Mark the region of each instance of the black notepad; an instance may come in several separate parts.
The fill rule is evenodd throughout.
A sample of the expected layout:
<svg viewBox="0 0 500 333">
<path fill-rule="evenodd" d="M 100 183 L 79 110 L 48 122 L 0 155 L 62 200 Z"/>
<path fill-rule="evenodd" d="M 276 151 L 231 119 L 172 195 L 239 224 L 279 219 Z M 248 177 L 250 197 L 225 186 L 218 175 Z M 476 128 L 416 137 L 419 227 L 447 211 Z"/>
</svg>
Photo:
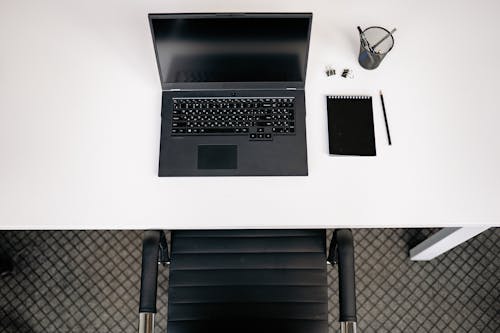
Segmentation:
<svg viewBox="0 0 500 333">
<path fill-rule="evenodd" d="M 371 96 L 327 96 L 328 127 L 329 135 L 329 148 L 330 154 L 343 155 L 375 156 L 376 154 L 373 119 L 372 102 Z"/>
</svg>

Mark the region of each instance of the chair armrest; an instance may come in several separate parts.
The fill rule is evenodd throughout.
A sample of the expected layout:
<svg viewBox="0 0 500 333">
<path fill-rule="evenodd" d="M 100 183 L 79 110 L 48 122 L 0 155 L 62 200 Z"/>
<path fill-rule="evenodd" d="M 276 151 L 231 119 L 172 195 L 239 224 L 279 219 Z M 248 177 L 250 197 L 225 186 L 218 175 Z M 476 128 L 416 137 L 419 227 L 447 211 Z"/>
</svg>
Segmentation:
<svg viewBox="0 0 500 333">
<path fill-rule="evenodd" d="M 145 232 L 143 241 L 142 258 L 141 281 L 139 311 L 140 315 L 139 324 L 139 333 L 154 333 L 154 315 L 157 311 L 156 307 L 157 287 L 158 263 L 160 240 L 163 232 L 156 230 L 150 230 Z"/>
<path fill-rule="evenodd" d="M 339 320 L 341 324 L 341 332 L 356 332 L 356 323 L 357 319 L 356 312 L 355 274 L 354 263 L 354 247 L 352 233 L 350 229 L 338 229 L 334 231 L 331 242 L 327 261 L 332 264 L 338 264 L 339 288 Z"/>
</svg>

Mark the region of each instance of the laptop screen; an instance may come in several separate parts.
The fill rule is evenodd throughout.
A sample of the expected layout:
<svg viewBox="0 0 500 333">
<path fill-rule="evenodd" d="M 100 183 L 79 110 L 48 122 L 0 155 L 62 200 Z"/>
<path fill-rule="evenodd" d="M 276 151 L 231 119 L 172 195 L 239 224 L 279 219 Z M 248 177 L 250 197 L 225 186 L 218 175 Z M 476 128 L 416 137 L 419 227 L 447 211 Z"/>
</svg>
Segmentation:
<svg viewBox="0 0 500 333">
<path fill-rule="evenodd" d="M 311 19 L 311 14 L 150 14 L 150 21 L 162 83 L 225 82 L 303 82 L 305 78 Z"/>
</svg>

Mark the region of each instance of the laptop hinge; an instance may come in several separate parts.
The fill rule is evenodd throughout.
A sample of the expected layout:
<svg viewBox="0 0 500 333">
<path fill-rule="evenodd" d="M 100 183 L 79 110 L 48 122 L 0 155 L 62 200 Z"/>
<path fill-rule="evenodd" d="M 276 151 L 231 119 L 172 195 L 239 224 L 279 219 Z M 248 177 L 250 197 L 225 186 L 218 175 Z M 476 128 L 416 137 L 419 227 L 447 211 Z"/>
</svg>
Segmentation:
<svg viewBox="0 0 500 333">
<path fill-rule="evenodd" d="M 215 90 L 280 90 L 284 89 L 279 87 L 275 86 L 277 87 L 267 87 L 263 88 L 259 87 L 243 88 L 245 87 L 230 87 L 232 88 L 226 87 L 218 88 L 206 87 L 192 88 L 194 87 L 178 88 L 169 88 L 162 90 L 165 91 L 173 92 L 184 91 L 192 91 L 197 90 L 195 91 L 208 90 L 212 91 Z M 299 89 L 303 89 L 302 87 L 296 88 L 298 87 L 286 87 L 285 90 L 290 91 L 295 91 Z"/>
</svg>

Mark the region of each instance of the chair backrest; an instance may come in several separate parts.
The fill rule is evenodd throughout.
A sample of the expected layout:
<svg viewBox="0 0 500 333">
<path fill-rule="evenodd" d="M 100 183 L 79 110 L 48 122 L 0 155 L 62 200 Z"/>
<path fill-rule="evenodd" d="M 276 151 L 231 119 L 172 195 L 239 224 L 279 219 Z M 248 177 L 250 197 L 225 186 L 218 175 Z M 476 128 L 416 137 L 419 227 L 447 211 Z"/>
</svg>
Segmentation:
<svg viewBox="0 0 500 333">
<path fill-rule="evenodd" d="M 172 240 L 168 303 L 168 333 L 196 333 L 200 332 L 233 333 L 247 332 L 258 333 L 326 333 L 328 329 L 327 282 L 326 263 L 326 239 L 325 230 L 209 230 L 205 231 L 172 231 Z"/>
</svg>

